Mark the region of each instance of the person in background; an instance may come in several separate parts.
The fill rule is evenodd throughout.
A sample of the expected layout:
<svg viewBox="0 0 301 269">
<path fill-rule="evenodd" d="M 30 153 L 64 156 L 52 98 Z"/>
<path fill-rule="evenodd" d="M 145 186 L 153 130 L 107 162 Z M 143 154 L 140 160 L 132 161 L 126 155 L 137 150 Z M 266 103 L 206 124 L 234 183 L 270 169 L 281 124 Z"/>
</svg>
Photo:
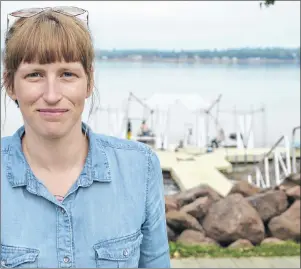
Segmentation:
<svg viewBox="0 0 301 269">
<path fill-rule="evenodd" d="M 143 120 L 140 128 L 142 136 L 148 136 L 150 135 L 150 131 L 147 125 L 145 120 Z"/>
<path fill-rule="evenodd" d="M 170 268 L 170 259 L 166 225 L 162 171 L 158 157 L 150 148 L 143 144 L 94 133 L 86 123 L 81 121 L 86 99 L 92 97 L 95 92 L 94 85 L 94 50 L 88 26 L 88 11 L 75 7 L 54 7 L 52 8 L 34 8 L 16 11 L 8 15 L 8 29 L 5 41 L 3 80 L 7 95 L 19 106 L 25 124 L 12 135 L 1 139 L 1 267 L 48 268 L 135 268 L 139 267 L 154 268 Z"/>
</svg>

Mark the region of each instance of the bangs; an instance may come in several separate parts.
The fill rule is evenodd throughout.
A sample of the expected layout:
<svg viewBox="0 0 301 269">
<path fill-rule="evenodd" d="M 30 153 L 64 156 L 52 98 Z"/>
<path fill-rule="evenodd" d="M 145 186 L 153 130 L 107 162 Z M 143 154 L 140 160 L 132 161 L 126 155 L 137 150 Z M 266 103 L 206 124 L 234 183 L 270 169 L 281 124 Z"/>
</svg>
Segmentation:
<svg viewBox="0 0 301 269">
<path fill-rule="evenodd" d="M 70 62 L 81 62 L 86 71 L 88 67 L 86 63 L 94 57 L 91 39 L 89 33 L 83 24 L 78 19 L 59 14 L 49 13 L 42 14 L 23 20 L 22 24 L 9 41 L 11 43 L 6 46 L 10 48 L 6 56 L 11 60 L 8 69 L 16 70 L 21 62 L 31 63 L 48 64 L 61 61 Z"/>
</svg>

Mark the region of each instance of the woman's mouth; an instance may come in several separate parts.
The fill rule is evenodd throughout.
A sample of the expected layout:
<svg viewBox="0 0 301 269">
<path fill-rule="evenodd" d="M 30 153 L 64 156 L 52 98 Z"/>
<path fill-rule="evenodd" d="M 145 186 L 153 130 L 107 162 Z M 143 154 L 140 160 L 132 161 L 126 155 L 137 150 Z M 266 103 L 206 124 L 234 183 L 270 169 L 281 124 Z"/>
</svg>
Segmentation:
<svg viewBox="0 0 301 269">
<path fill-rule="evenodd" d="M 53 117 L 60 116 L 69 111 L 68 109 L 40 109 L 36 110 L 40 113 L 40 115 L 47 117 Z"/>
</svg>

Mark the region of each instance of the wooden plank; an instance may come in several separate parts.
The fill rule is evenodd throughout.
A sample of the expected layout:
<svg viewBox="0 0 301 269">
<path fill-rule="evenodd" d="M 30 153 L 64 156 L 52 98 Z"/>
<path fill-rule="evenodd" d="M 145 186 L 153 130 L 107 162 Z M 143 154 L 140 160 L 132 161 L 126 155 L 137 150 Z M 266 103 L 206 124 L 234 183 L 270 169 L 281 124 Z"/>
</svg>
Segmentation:
<svg viewBox="0 0 301 269">
<path fill-rule="evenodd" d="M 173 178 L 178 184 L 181 188 L 181 190 L 186 190 L 197 186 L 201 184 L 206 184 L 212 188 L 220 194 L 220 195 L 225 196 L 229 193 L 233 185 L 230 180 L 226 178 L 223 174 L 218 171 L 213 167 L 209 165 L 201 165 L 200 163 L 186 162 L 180 162 L 177 166 L 173 167 L 171 174 Z"/>
<path fill-rule="evenodd" d="M 190 149 L 188 150 L 182 149 L 181 152 L 163 151 L 156 151 L 157 154 L 160 160 L 162 170 L 165 170 L 170 172 L 173 179 L 177 184 L 182 192 L 184 191 L 202 184 L 207 184 L 222 196 L 225 197 L 229 193 L 234 183 L 223 175 L 220 171 L 225 171 L 232 172 L 232 166 L 230 162 L 226 160 L 226 157 L 233 158 L 237 158 L 238 162 L 245 162 L 245 154 L 247 154 L 247 161 L 253 160 L 255 155 L 257 160 L 259 160 L 263 154 L 270 150 L 266 148 L 244 149 L 230 149 L 220 148 L 211 153 L 196 155 L 197 150 Z M 279 149 L 279 151 L 284 151 L 284 149 Z"/>
</svg>

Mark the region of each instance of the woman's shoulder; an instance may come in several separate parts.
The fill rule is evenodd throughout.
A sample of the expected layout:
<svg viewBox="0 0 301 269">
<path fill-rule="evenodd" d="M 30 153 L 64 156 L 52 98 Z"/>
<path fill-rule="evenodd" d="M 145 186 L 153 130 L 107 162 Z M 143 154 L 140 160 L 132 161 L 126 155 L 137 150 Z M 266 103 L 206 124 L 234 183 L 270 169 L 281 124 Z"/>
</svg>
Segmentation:
<svg viewBox="0 0 301 269">
<path fill-rule="evenodd" d="M 94 155 L 98 156 L 94 159 L 101 160 L 105 156 L 106 161 L 108 166 L 110 166 L 110 169 L 117 169 L 121 170 L 134 172 L 137 176 L 141 173 L 143 174 L 147 173 L 150 175 L 158 172 L 156 171 L 161 171 L 161 167 L 159 159 L 157 155 L 154 150 L 147 145 L 143 143 L 125 139 L 94 133 L 92 141 L 97 144 L 92 151 L 92 157 Z"/>
<path fill-rule="evenodd" d="M 154 163 L 158 163 L 158 157 L 154 150 L 149 146 L 143 143 L 131 140 L 119 138 L 101 134 L 94 133 L 93 135 L 97 145 L 98 151 L 101 151 L 108 155 L 110 155 L 112 158 L 125 159 L 129 162 L 146 160 L 150 165 L 157 165 Z"/>
<path fill-rule="evenodd" d="M 4 136 L 6 137 L 1 137 L 1 153 L 3 153 L 8 152 L 11 147 L 13 143 L 13 136 Z"/>
<path fill-rule="evenodd" d="M 143 143 L 126 139 L 100 134 L 93 133 L 95 134 L 93 134 L 98 145 L 102 148 L 109 148 L 119 151 L 117 150 L 126 151 L 131 151 L 136 152 L 142 154 L 152 154 L 153 150 L 147 145 Z"/>
</svg>

